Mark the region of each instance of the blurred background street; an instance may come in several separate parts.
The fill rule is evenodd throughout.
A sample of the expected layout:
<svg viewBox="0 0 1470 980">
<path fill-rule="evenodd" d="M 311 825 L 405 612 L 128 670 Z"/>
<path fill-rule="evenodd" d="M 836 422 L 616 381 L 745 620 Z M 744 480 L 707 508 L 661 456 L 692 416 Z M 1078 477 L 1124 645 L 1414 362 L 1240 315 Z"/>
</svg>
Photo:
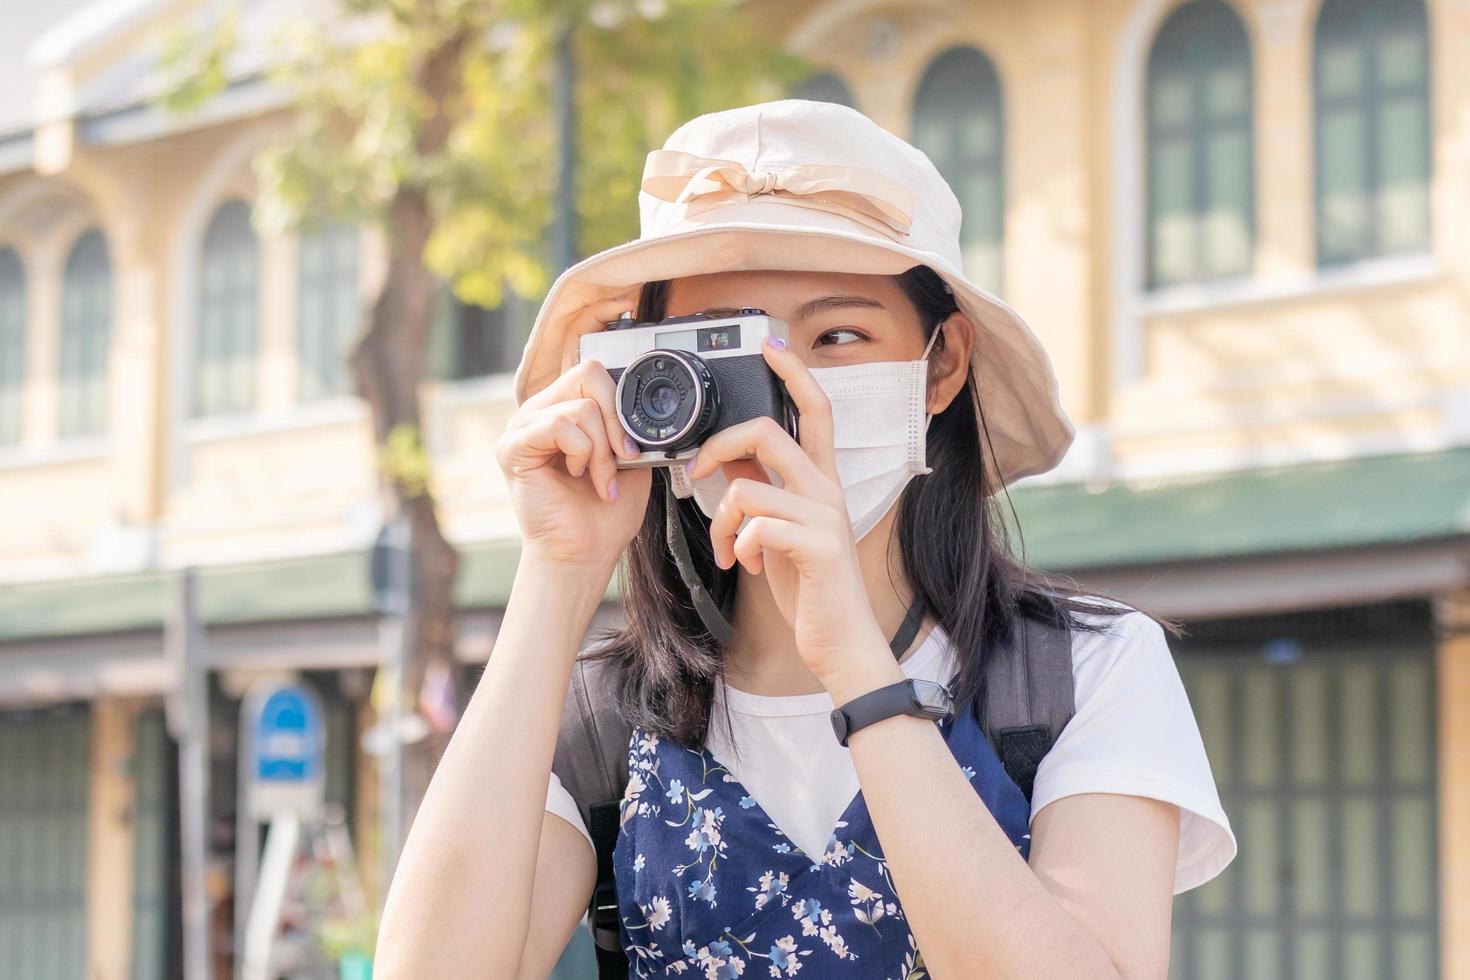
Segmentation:
<svg viewBox="0 0 1470 980">
<path fill-rule="evenodd" d="M 0 7 L 0 979 L 368 978 L 377 912 L 405 825 L 491 650 L 517 562 L 516 530 L 492 447 L 513 405 L 511 375 L 549 282 L 576 259 L 638 235 L 636 190 L 644 155 L 693 114 L 790 95 L 854 106 L 929 154 L 962 201 L 966 272 L 1022 313 L 1048 346 L 1078 438 L 1063 465 L 1010 491 L 1027 561 L 1185 622 L 1174 648 L 1241 851 L 1224 875 L 1176 900 L 1171 978 L 1470 978 L 1470 71 L 1470 1 L 1441 0 L 14 0 Z M 557 970 L 559 980 L 595 977 L 589 941 L 579 933 Z M 598 621 L 619 621 L 613 592 Z"/>
</svg>

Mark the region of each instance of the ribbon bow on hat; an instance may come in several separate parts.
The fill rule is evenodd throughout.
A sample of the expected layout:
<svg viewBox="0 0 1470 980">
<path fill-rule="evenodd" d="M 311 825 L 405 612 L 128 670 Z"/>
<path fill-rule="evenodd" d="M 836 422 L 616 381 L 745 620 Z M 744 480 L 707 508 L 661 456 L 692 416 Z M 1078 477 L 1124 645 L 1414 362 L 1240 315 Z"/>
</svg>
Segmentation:
<svg viewBox="0 0 1470 980">
<path fill-rule="evenodd" d="M 699 157 L 686 152 L 660 149 L 648 153 L 641 186 L 646 193 L 663 200 L 686 205 L 691 215 L 733 203 L 742 203 L 765 193 L 783 202 L 842 215 L 896 240 L 909 234 L 914 203 L 913 194 L 902 184 L 876 172 L 852 165 L 798 164 L 752 172 L 736 161 Z"/>
</svg>

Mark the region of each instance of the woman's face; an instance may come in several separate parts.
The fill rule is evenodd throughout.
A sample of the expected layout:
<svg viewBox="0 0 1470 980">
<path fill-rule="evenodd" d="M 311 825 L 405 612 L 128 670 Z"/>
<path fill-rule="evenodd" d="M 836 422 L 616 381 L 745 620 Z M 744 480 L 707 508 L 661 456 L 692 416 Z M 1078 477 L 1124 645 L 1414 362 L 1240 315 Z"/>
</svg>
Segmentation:
<svg viewBox="0 0 1470 980">
<path fill-rule="evenodd" d="M 681 316 L 704 312 L 731 314 L 743 307 L 755 307 L 789 324 L 790 347 L 811 368 L 881 361 L 912 360 L 922 356 L 927 338 L 914 307 L 892 277 L 881 275 L 780 271 L 738 271 L 707 274 L 677 279 L 670 284 L 666 316 Z"/>
</svg>

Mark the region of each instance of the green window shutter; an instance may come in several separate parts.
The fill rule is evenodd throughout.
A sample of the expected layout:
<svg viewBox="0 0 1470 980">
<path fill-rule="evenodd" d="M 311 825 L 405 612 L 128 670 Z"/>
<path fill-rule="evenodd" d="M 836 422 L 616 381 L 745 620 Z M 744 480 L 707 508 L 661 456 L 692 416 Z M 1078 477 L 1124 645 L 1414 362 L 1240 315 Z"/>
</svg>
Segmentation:
<svg viewBox="0 0 1470 980">
<path fill-rule="evenodd" d="M 1193 0 L 1177 8 L 1161 27 L 1150 50 L 1146 82 L 1148 239 L 1147 286 L 1156 287 L 1249 275 L 1254 261 L 1254 192 L 1253 91 L 1249 39 L 1239 17 L 1222 0 Z"/>
<path fill-rule="evenodd" d="M 301 237 L 298 255 L 298 347 L 299 399 L 305 401 L 346 394 L 352 389 L 346 360 L 359 320 L 361 308 L 357 287 L 358 267 L 358 231 L 356 227 L 337 221 L 329 221 Z"/>
<path fill-rule="evenodd" d="M 87 972 L 88 806 L 90 791 L 90 715 L 83 705 L 0 714 L 0 975 L 35 980 L 80 980 Z"/>
<path fill-rule="evenodd" d="M 437 293 L 426 353 L 425 375 L 439 381 L 464 380 L 514 371 L 519 363 L 539 301 L 522 297 L 506 285 L 502 302 L 493 309 L 465 302 L 454 295 L 448 284 L 440 284 Z"/>
<path fill-rule="evenodd" d="M 95 434 L 104 431 L 107 421 L 108 361 L 111 318 L 112 278 L 106 240 L 100 229 L 94 228 L 80 237 L 72 248 L 65 267 L 64 277 L 59 359 L 59 408 L 58 431 L 64 437 Z"/>
<path fill-rule="evenodd" d="M 838 76 L 829 72 L 820 72 L 806 78 L 791 95 L 794 98 L 833 103 L 855 108 L 856 104 L 851 91 L 847 84 Z"/>
<path fill-rule="evenodd" d="M 250 207 L 243 200 L 233 199 L 221 205 L 209 223 L 204 239 L 199 272 L 199 301 L 193 383 L 192 414 L 198 416 L 248 411 L 253 407 L 258 336 L 257 298 L 259 273 L 258 240 L 250 221 Z"/>
<path fill-rule="evenodd" d="M 19 257 L 13 248 L 0 247 L 0 445 L 17 443 L 20 439 L 25 366 L 26 306 L 24 271 Z"/>
<path fill-rule="evenodd" d="M 1000 78 L 991 60 L 979 51 L 968 47 L 956 47 L 939 54 L 926 70 L 918 88 L 913 107 L 913 142 L 928 156 L 956 194 L 962 209 L 961 245 L 966 274 L 984 288 L 998 294 L 1002 286 L 1004 227 L 1004 129 Z"/>
<path fill-rule="evenodd" d="M 1363 977 L 1426 980 L 1440 976 L 1435 711 L 1436 677 L 1429 611 L 1425 603 L 1408 602 L 1190 623 L 1189 637 L 1175 644 L 1176 661 L 1199 726 L 1222 803 L 1238 839 L 1239 855 L 1215 880 L 1175 898 L 1170 980 L 1240 977 L 1306 980 Z"/>
<path fill-rule="evenodd" d="M 1429 42 L 1426 12 L 1421 0 L 1325 0 L 1316 19 L 1314 64 L 1315 148 L 1318 264 L 1323 266 L 1428 249 L 1430 238 L 1429 197 L 1431 135 L 1429 92 Z"/>
</svg>

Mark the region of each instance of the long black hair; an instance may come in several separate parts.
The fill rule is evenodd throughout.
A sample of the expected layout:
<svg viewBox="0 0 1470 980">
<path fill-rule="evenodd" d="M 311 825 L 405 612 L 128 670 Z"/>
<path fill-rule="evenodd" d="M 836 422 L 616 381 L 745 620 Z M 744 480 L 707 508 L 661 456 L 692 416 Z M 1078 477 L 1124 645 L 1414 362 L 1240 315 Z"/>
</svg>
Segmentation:
<svg viewBox="0 0 1470 980">
<path fill-rule="evenodd" d="M 1017 557 L 997 497 L 1009 500 L 977 447 L 989 441 L 972 364 L 962 391 L 931 421 L 926 436 L 927 460 L 934 473 L 913 477 L 900 497 L 895 542 L 913 595 L 937 621 L 954 646 L 959 671 L 952 686 L 957 702 L 978 712 L 983 701 L 985 665 L 990 652 L 1008 641 L 1024 616 L 1087 631 L 1104 629 L 1106 620 L 1090 621 L 1080 614 L 1114 616 L 1131 608 L 1079 590 L 1073 582 L 1034 570 Z M 619 576 L 626 626 L 603 633 L 588 656 L 611 660 L 613 690 L 629 723 L 690 748 L 699 748 L 708 733 L 715 682 L 723 668 L 723 652 L 701 621 L 665 543 L 667 470 L 656 468 L 644 522 L 624 554 Z M 717 604 L 729 611 L 737 585 L 739 564 L 722 571 L 714 561 L 706 519 L 691 497 L 674 504 L 696 569 Z M 893 278 L 915 308 L 927 336 L 959 308 L 938 273 L 920 264 Z M 639 323 L 664 317 L 670 281 L 661 279 L 644 285 L 637 312 Z M 942 350 L 944 334 L 934 342 Z"/>
</svg>

